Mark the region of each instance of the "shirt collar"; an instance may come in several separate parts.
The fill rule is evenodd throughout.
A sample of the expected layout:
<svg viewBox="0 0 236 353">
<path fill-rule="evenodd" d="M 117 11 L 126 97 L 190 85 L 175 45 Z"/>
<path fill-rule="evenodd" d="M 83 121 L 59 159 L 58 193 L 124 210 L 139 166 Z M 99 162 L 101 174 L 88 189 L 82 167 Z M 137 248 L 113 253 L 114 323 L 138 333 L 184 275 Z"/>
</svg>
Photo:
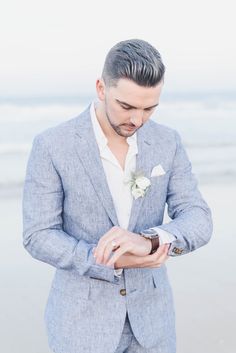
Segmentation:
<svg viewBox="0 0 236 353">
<path fill-rule="evenodd" d="M 106 147 L 108 141 L 98 121 L 95 110 L 95 106 L 96 102 L 93 101 L 91 104 L 90 109 L 90 113 L 93 127 L 97 143 L 98 143 L 100 149 L 102 149 Z M 131 136 L 127 137 L 127 143 L 131 146 L 137 151 L 137 134 L 136 132 Z"/>
</svg>

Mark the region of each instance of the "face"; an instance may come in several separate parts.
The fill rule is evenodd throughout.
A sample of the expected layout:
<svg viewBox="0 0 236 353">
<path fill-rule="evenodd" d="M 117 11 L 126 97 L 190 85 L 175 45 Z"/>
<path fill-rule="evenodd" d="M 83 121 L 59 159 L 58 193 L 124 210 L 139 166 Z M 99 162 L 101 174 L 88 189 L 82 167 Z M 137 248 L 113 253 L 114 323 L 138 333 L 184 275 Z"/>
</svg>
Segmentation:
<svg viewBox="0 0 236 353">
<path fill-rule="evenodd" d="M 115 87 L 107 87 L 102 79 L 96 82 L 97 93 L 102 105 L 102 107 L 105 118 L 114 131 L 119 135 L 124 137 L 128 137 L 134 134 L 150 117 L 159 103 L 159 99 L 161 92 L 163 81 L 154 87 L 143 87 L 128 79 L 119 79 Z"/>
</svg>

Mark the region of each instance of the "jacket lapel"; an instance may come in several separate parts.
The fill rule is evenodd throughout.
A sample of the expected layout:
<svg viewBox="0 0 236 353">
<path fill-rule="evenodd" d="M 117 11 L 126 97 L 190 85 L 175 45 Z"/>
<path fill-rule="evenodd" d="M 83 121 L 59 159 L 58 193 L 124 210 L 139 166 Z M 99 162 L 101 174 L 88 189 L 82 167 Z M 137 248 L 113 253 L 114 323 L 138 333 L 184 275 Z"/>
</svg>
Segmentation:
<svg viewBox="0 0 236 353">
<path fill-rule="evenodd" d="M 100 200 L 111 221 L 114 225 L 118 225 L 118 220 L 115 209 L 113 201 L 107 181 L 106 177 L 100 156 L 98 146 L 95 137 L 91 120 L 90 111 L 90 107 L 88 107 L 85 112 L 80 115 L 77 120 L 76 129 L 76 133 L 75 135 L 76 139 L 75 144 L 77 153 L 80 160 Z"/>
<path fill-rule="evenodd" d="M 148 122 L 146 122 L 144 126 L 140 129 L 137 131 L 137 135 L 138 153 L 136 159 L 136 172 L 142 172 L 142 174 L 146 177 L 150 179 L 151 167 L 151 160 L 152 162 L 151 152 L 152 148 L 151 147 L 152 143 L 151 139 L 149 139 L 148 129 L 147 128 Z M 137 222 L 138 217 L 141 209 L 142 204 L 146 196 L 142 197 L 140 197 L 135 200 L 133 197 L 133 200 L 130 217 L 128 228 L 129 231 L 133 231 Z"/>
</svg>

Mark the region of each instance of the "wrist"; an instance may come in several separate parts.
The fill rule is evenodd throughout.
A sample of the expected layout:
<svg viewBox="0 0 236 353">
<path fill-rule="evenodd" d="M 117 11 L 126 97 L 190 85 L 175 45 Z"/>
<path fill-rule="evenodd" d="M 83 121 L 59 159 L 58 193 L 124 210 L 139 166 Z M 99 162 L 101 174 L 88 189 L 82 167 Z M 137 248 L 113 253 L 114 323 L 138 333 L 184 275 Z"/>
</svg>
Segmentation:
<svg viewBox="0 0 236 353">
<path fill-rule="evenodd" d="M 147 251 L 147 255 L 149 255 L 151 253 L 152 249 L 152 242 L 150 238 L 148 238 L 142 237 L 142 238 L 145 243 L 145 244 Z"/>
<path fill-rule="evenodd" d="M 140 234 L 144 239 L 146 239 L 150 240 L 151 244 L 151 248 L 149 253 L 148 253 L 149 255 L 154 253 L 158 249 L 160 245 L 159 236 L 155 229 L 150 228 L 150 229 L 143 230 Z"/>
</svg>

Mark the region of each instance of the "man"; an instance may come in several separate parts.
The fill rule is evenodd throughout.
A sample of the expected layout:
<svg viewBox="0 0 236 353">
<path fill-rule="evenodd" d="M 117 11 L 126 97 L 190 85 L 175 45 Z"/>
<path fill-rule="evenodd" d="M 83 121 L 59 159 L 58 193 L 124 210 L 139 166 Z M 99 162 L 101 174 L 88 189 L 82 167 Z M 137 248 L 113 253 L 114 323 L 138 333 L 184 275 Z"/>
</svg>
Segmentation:
<svg viewBox="0 0 236 353">
<path fill-rule="evenodd" d="M 169 256 L 180 256 L 195 250 L 208 242 L 212 232 L 211 213 L 197 188 L 197 183 L 191 171 L 191 166 L 179 136 L 175 130 L 153 122 L 150 118 L 158 104 L 163 84 L 165 68 L 159 53 L 153 46 L 142 40 L 127 40 L 116 44 L 107 54 L 101 78 L 96 81 L 98 100 L 77 117 L 39 134 L 35 137 L 27 167 L 23 199 L 23 228 L 24 246 L 33 257 L 56 268 L 45 312 L 45 319 L 50 348 L 57 353 L 118 353 L 127 352 L 175 353 L 175 317 L 172 294 L 165 263 Z M 171 221 L 163 225 L 163 217 L 166 202 Z"/>
</svg>

